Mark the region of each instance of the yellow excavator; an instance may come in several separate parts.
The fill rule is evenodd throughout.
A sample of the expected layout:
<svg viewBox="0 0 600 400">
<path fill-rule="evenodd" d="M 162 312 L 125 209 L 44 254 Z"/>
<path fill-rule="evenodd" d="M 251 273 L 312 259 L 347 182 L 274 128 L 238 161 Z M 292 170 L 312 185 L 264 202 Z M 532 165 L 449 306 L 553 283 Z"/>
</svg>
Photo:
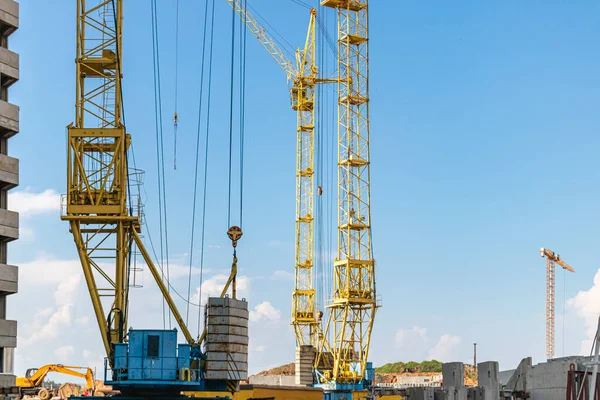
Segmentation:
<svg viewBox="0 0 600 400">
<path fill-rule="evenodd" d="M 48 400 L 53 397 L 54 393 L 48 389 L 41 386 L 48 373 L 55 372 L 82 378 L 86 380 L 86 390 L 91 391 L 90 396 L 94 391 L 94 386 L 95 382 L 93 372 L 90 368 L 77 366 L 67 366 L 59 364 L 50 364 L 37 368 L 27 369 L 25 377 L 16 377 L 16 385 L 18 388 L 18 397 L 21 398 L 26 395 L 35 396 L 42 400 Z"/>
</svg>

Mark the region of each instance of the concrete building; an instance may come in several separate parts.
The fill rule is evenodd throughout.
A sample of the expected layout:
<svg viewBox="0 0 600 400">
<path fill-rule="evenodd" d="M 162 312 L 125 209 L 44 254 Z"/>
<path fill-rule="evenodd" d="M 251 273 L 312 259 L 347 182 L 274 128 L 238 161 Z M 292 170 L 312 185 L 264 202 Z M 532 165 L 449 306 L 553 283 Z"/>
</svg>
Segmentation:
<svg viewBox="0 0 600 400">
<path fill-rule="evenodd" d="M 17 239 L 19 235 L 19 214 L 8 210 L 8 191 L 19 184 L 19 160 L 8 155 L 8 147 L 9 139 L 19 131 L 19 107 L 9 102 L 9 87 L 19 79 L 19 55 L 9 49 L 9 37 L 18 28 L 19 8 L 18 3 L 12 0 L 0 0 L 0 386 L 11 386 L 15 384 L 14 367 L 14 350 L 17 344 L 17 321 L 6 320 L 7 296 L 17 292 L 18 286 L 18 267 L 8 264 L 7 249 L 8 243 Z"/>
</svg>

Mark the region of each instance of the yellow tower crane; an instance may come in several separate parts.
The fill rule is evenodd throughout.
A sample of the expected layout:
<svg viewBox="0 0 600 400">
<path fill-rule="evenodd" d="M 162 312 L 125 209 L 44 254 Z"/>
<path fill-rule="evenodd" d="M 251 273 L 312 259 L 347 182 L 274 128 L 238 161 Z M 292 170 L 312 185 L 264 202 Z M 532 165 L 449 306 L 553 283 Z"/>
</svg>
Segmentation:
<svg viewBox="0 0 600 400">
<path fill-rule="evenodd" d="M 292 83 L 290 91 L 292 108 L 297 114 L 296 201 L 296 219 L 295 284 L 292 303 L 292 323 L 294 327 L 298 346 L 307 345 L 318 346 L 320 335 L 320 318 L 316 308 L 316 296 L 313 283 L 314 241 L 314 206 L 315 186 L 314 182 L 315 160 L 314 153 L 315 111 L 315 90 L 317 83 L 334 83 L 338 80 L 319 78 L 316 63 L 315 33 L 316 23 L 316 9 L 311 9 L 308 31 L 304 47 L 297 50 L 295 64 L 290 61 L 285 52 L 269 34 L 256 18 L 250 13 L 241 0 L 226 0 L 248 28 L 285 72 L 287 77 Z"/>
<path fill-rule="evenodd" d="M 67 194 L 63 198 L 63 220 L 68 221 L 73 235 L 107 356 L 112 366 L 115 343 L 125 342 L 128 318 L 127 309 L 132 248 L 137 247 L 163 295 L 187 342 L 194 346 L 198 346 L 184 322 L 162 278 L 161 273 L 155 266 L 140 237 L 141 228 L 138 196 L 132 195 L 133 185 L 129 183 L 130 176 L 127 153 L 131 143 L 131 136 L 127 133 L 123 120 L 121 83 L 122 79 L 122 0 L 77 0 L 76 109 L 75 122 L 68 126 Z M 103 305 L 102 298 L 108 299 Z"/>
<path fill-rule="evenodd" d="M 555 253 L 549 249 L 541 248 L 540 251 L 542 258 L 546 258 L 546 331 L 546 354 L 548 359 L 554 358 L 555 351 L 554 346 L 555 348 L 555 264 L 557 264 L 567 271 L 576 272 L 573 268 L 562 260 L 559 254 Z"/>
<path fill-rule="evenodd" d="M 337 257 L 334 262 L 334 280 L 333 297 L 325 337 L 332 330 L 333 369 L 318 371 L 320 383 L 333 390 L 342 390 L 361 387 L 362 382 L 370 379 L 368 359 L 371 336 L 375 314 L 378 307 L 375 282 L 375 264 L 372 253 L 371 235 L 370 182 L 370 124 L 369 103 L 368 0 L 322 0 L 320 5 L 337 10 L 338 28 L 338 249 Z M 320 346 L 317 351 L 317 367 L 320 359 L 328 356 L 329 349 Z"/>
</svg>

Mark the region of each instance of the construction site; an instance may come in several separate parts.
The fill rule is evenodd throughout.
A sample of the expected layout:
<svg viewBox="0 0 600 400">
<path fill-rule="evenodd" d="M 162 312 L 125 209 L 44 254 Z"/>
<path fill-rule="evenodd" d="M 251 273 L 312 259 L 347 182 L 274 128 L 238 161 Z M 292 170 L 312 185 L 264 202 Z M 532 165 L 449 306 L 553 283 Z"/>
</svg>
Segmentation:
<svg viewBox="0 0 600 400">
<path fill-rule="evenodd" d="M 595 264 L 597 188 L 597 105 L 600 83 L 595 76 L 600 60 L 590 48 L 599 41 L 598 6 L 495 4 L 439 6 L 364 0 L 68 0 L 51 2 L 0 0 L 0 397 L 22 399 L 74 399 L 157 400 L 197 398 L 240 400 L 395 400 L 600 400 L 600 272 Z"/>
</svg>

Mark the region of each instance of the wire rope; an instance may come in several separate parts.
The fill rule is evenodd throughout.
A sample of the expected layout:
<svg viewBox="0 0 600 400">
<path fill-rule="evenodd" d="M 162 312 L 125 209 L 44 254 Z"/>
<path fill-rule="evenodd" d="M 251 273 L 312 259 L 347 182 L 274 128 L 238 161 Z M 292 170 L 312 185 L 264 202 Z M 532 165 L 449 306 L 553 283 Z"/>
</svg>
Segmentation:
<svg viewBox="0 0 600 400">
<path fill-rule="evenodd" d="M 176 12 L 175 35 L 175 71 L 174 76 L 175 82 L 174 91 L 175 89 L 174 98 L 174 115 L 173 119 L 174 143 L 174 158 L 173 160 L 174 170 L 176 170 L 177 164 L 177 143 L 178 121 L 178 112 L 177 114 L 178 106 L 178 54 L 179 48 L 178 44 L 179 40 L 179 0 L 176 0 Z"/>
<path fill-rule="evenodd" d="M 152 0 L 152 22 L 153 44 L 154 76 L 155 104 L 155 119 L 156 131 L 157 153 L 157 173 L 158 177 L 160 233 L 161 255 L 160 263 L 162 271 L 166 258 L 166 275 L 169 293 L 170 291 L 169 254 L 167 216 L 167 210 L 164 165 L 164 146 L 162 112 L 162 102 L 159 43 L 158 36 L 158 24 L 156 0 Z M 168 317 L 169 329 L 172 325 L 172 317 L 169 310 Z M 164 318 L 162 322 L 166 325 Z"/>
<path fill-rule="evenodd" d="M 198 301 L 201 305 L 202 297 L 203 269 L 204 264 L 205 234 L 206 209 L 207 189 L 208 154 L 210 120 L 211 112 L 212 73 L 213 62 L 214 32 L 215 8 L 215 0 L 212 0 L 211 13 L 211 31 L 210 40 L 208 80 L 207 103 L 206 132 L 204 173 L 203 192 L 202 219 L 201 241 L 200 252 L 200 266 L 199 291 Z M 200 335 L 201 307 L 200 305 L 198 308 L 198 319 L 197 323 L 198 331 L 198 336 Z"/>
<path fill-rule="evenodd" d="M 202 44 L 202 60 L 201 64 L 199 98 L 196 145 L 194 184 L 192 215 L 189 264 L 188 289 L 188 299 L 190 298 L 191 294 L 192 268 L 193 262 L 195 231 L 195 225 L 197 201 L 199 168 L 200 142 L 202 127 L 202 118 L 203 100 L 206 54 L 207 29 L 208 15 L 208 7 L 209 1 L 205 2 L 204 19 L 204 24 Z M 207 128 L 206 136 L 205 163 L 208 158 L 208 130 Z M 189 302 L 186 311 L 186 326 L 189 321 Z M 206 173 L 207 169 L 205 164 L 204 172 L 206 177 Z"/>
</svg>

